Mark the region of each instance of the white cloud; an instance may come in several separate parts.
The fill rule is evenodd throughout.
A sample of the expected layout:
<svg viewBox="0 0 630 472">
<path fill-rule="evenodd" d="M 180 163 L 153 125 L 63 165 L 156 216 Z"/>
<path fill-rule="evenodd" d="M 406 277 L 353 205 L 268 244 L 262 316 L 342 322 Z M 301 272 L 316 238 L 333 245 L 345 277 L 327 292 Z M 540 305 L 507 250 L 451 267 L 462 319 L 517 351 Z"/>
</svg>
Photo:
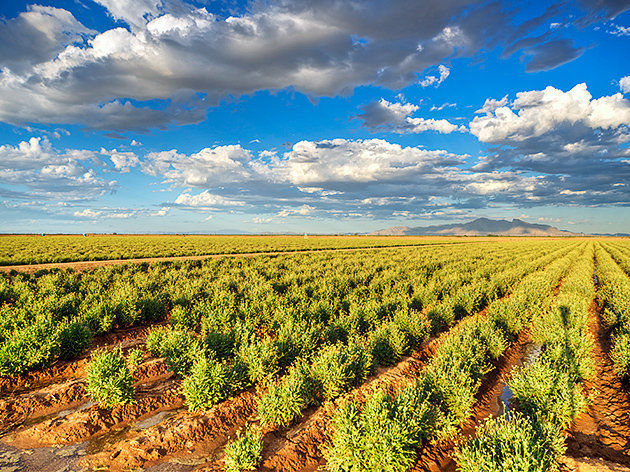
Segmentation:
<svg viewBox="0 0 630 472">
<path fill-rule="evenodd" d="M 456 103 L 452 103 L 446 102 L 437 108 L 435 105 L 431 107 L 430 111 L 441 111 L 445 109 L 446 108 L 453 108 L 457 107 L 457 104 Z"/>
<path fill-rule="evenodd" d="M 73 200 L 90 199 L 116 190 L 118 185 L 116 181 L 107 181 L 97 176 L 96 172 L 87 166 L 86 161 L 99 162 L 95 152 L 84 150 L 67 150 L 61 153 L 55 149 L 47 138 L 32 137 L 28 142 L 24 141 L 15 146 L 5 145 L 0 146 L 0 183 L 10 186 L 27 187 L 29 197 L 38 196 L 42 198 L 64 200 Z"/>
<path fill-rule="evenodd" d="M 98 211 L 94 211 L 90 209 L 86 209 L 81 211 L 75 211 L 73 215 L 81 218 L 84 218 L 95 219 L 101 216 L 102 212 Z"/>
<path fill-rule="evenodd" d="M 292 89 L 312 96 L 331 96 L 350 92 L 360 85 L 376 85 L 398 90 L 417 81 L 418 74 L 437 65 L 439 75 L 428 75 L 421 84 L 437 86 L 451 73 L 442 60 L 474 55 L 491 39 L 492 26 L 477 28 L 479 8 L 456 0 L 447 0 L 437 5 L 409 0 L 400 0 L 394 8 L 383 9 L 382 1 L 340 2 L 281 1 L 257 4 L 257 8 L 223 19 L 183 1 L 142 0 L 98 0 L 114 18 L 128 25 L 101 32 L 89 31 L 66 10 L 37 6 L 0 27 L 0 39 L 11 38 L 0 54 L 0 121 L 18 125 L 33 123 L 79 123 L 95 129 L 120 131 L 134 129 L 144 131 L 176 124 L 196 123 L 206 118 L 206 109 L 225 98 L 251 94 L 263 90 Z M 37 36 L 27 25 L 26 14 L 47 20 Z M 507 9 L 491 18 L 497 26 L 507 24 L 513 13 Z M 45 37 L 43 44 L 34 44 L 33 37 Z M 159 100 L 159 108 L 145 102 Z"/>
<path fill-rule="evenodd" d="M 179 154 L 176 150 L 149 153 L 141 164 L 143 172 L 153 176 L 162 175 L 165 183 L 171 183 L 177 186 L 205 187 L 226 185 L 235 182 L 247 181 L 255 175 L 255 168 L 256 162 L 252 160 L 252 153 L 238 145 L 229 145 L 210 148 L 205 148 L 198 152 L 190 155 Z"/>
<path fill-rule="evenodd" d="M 408 103 L 404 104 L 400 103 L 391 103 L 382 98 L 379 102 L 374 102 L 362 108 L 364 113 L 356 117 L 364 122 L 362 126 L 366 127 L 373 132 L 384 131 L 393 132 L 399 134 L 421 133 L 428 131 L 435 131 L 447 134 L 456 131 L 462 131 L 461 127 L 455 125 L 444 119 L 437 120 L 433 119 L 413 118 L 409 116 L 418 110 L 419 106 Z"/>
<path fill-rule="evenodd" d="M 291 216 L 307 216 L 313 213 L 315 209 L 314 207 L 307 205 L 303 205 L 298 208 L 292 208 L 283 210 L 278 213 L 278 217 L 284 218 Z"/>
<path fill-rule="evenodd" d="M 422 87 L 427 87 L 432 85 L 438 87 L 450 74 L 450 69 L 443 65 L 439 65 L 438 69 L 439 77 L 435 76 L 428 76 L 419 83 Z"/>
<path fill-rule="evenodd" d="M 140 162 L 138 156 L 132 152 L 120 152 L 115 149 L 109 151 L 102 148 L 100 152 L 101 155 L 109 156 L 110 159 L 114 165 L 116 170 L 122 173 L 126 173 L 130 172 L 131 167 L 139 166 Z"/>
<path fill-rule="evenodd" d="M 488 107 L 486 116 L 475 117 L 469 126 L 471 133 L 478 137 L 481 141 L 491 143 L 501 143 L 511 141 L 521 141 L 551 132 L 561 125 L 574 126 L 581 125 L 593 129 L 607 129 L 630 125 L 630 102 L 620 94 L 593 99 L 585 84 L 578 84 L 567 93 L 550 86 L 542 91 L 520 92 L 511 107 L 501 106 L 492 110 Z"/>
<path fill-rule="evenodd" d="M 626 76 L 626 77 L 621 78 L 619 82 L 620 88 L 621 89 L 623 93 L 630 93 L 630 76 Z"/>
<path fill-rule="evenodd" d="M 211 208 L 219 206 L 241 206 L 245 204 L 243 202 L 226 199 L 219 195 L 212 194 L 207 190 L 197 195 L 192 195 L 189 193 L 183 193 L 177 197 L 173 205 L 198 208 Z"/>
<path fill-rule="evenodd" d="M 405 147 L 378 139 L 352 141 L 340 139 L 315 142 L 303 141 L 295 144 L 290 152 L 285 153 L 284 159 L 278 162 L 274 170 L 274 175 L 290 182 L 294 185 L 330 188 L 331 182 L 367 182 L 412 179 L 414 175 L 435 172 L 436 168 L 458 165 L 462 163 L 461 157 L 442 151 L 430 151 L 413 147 Z M 317 184 L 327 183 L 326 187 Z"/>
<path fill-rule="evenodd" d="M 475 115 L 476 114 L 484 113 L 490 115 L 496 110 L 507 105 L 508 101 L 508 97 L 506 94 L 501 100 L 491 99 L 486 99 L 485 103 L 481 109 L 475 111 Z"/>
<path fill-rule="evenodd" d="M 618 36 L 630 36 L 630 27 L 625 27 L 618 25 L 611 25 L 615 28 L 613 30 L 609 30 L 608 33 Z"/>
</svg>

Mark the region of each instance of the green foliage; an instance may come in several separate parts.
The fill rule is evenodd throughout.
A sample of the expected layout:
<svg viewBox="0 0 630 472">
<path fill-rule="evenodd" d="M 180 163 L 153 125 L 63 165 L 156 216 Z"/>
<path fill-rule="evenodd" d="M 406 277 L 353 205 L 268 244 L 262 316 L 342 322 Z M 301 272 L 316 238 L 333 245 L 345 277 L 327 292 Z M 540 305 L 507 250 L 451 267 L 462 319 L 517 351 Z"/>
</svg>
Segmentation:
<svg viewBox="0 0 630 472">
<path fill-rule="evenodd" d="M 199 314 L 194 312 L 191 308 L 179 305 L 175 305 L 171 313 L 171 323 L 175 329 L 185 331 L 197 331 L 200 323 L 200 318 Z"/>
<path fill-rule="evenodd" d="M 370 350 L 375 362 L 379 365 L 391 365 L 400 361 L 403 355 L 409 353 L 409 345 L 404 332 L 400 329 L 396 323 L 390 322 L 381 326 L 370 333 L 368 340 Z"/>
<path fill-rule="evenodd" d="M 129 351 L 126 358 L 128 366 L 133 369 L 140 365 L 144 363 L 144 354 L 142 350 L 143 349 L 135 348 Z"/>
<path fill-rule="evenodd" d="M 174 372 L 179 378 L 184 378 L 190 371 L 194 363 L 199 357 L 204 355 L 204 348 L 200 340 L 192 334 L 182 331 L 174 330 L 167 333 L 160 342 L 160 354 L 165 357 L 170 370 Z"/>
<path fill-rule="evenodd" d="M 186 398 L 186 403 L 190 411 L 199 411 L 209 409 L 217 403 L 232 395 L 235 392 L 243 388 L 245 380 L 242 365 L 229 366 L 212 358 L 199 357 L 194 363 L 188 377 L 186 377 L 182 385 L 182 390 Z"/>
<path fill-rule="evenodd" d="M 253 340 L 255 341 L 244 344 L 239 348 L 237 356 L 246 368 L 248 376 L 252 383 L 260 385 L 267 385 L 271 383 L 279 371 L 279 354 L 277 344 L 271 340 Z"/>
<path fill-rule="evenodd" d="M 630 334 L 623 334 L 616 337 L 611 352 L 611 358 L 619 376 L 629 379 L 630 377 Z"/>
<path fill-rule="evenodd" d="M 427 436 L 428 426 L 434 413 L 431 405 L 427 400 L 426 392 L 417 384 L 413 384 L 395 397 L 390 396 L 385 390 L 378 390 L 369 399 L 361 412 L 354 402 L 349 402 L 342 406 L 334 417 L 332 423 L 332 446 L 325 450 L 328 468 L 333 472 L 342 471 L 353 471 L 378 472 L 383 471 L 400 472 L 408 470 L 416 457 L 416 448 Z"/>
<path fill-rule="evenodd" d="M 541 358 L 529 367 L 518 369 L 511 379 L 510 384 L 514 397 L 524 412 L 531 416 L 539 414 L 560 428 L 566 428 L 581 412 L 585 410 L 588 403 L 587 398 L 582 394 L 580 385 L 574 382 L 571 375 L 565 371 L 556 369 L 552 363 Z"/>
<path fill-rule="evenodd" d="M 239 472 L 249 470 L 256 470 L 262 459 L 263 439 L 262 432 L 247 428 L 242 436 L 238 431 L 237 438 L 226 446 L 224 462 L 226 472 Z"/>
<path fill-rule="evenodd" d="M 170 329 L 162 327 L 158 327 L 150 331 L 147 337 L 146 342 L 146 346 L 150 353 L 154 356 L 162 356 L 163 354 L 162 344 L 170 332 Z"/>
<path fill-rule="evenodd" d="M 559 429 L 547 421 L 531 419 L 516 412 L 509 418 L 489 418 L 478 428 L 476 436 L 458 449 L 456 457 L 460 472 L 530 472 L 545 471 L 554 472 L 558 470 L 558 459 L 565 452 L 564 438 Z"/>
<path fill-rule="evenodd" d="M 60 350 L 59 359 L 69 359 L 80 356 L 82 354 L 90 347 L 92 339 L 92 334 L 88 328 L 81 322 L 73 322 L 62 327 L 59 332 Z"/>
<path fill-rule="evenodd" d="M 314 402 L 316 398 L 316 386 L 312 374 L 308 365 L 303 362 L 299 362 L 279 384 L 273 384 L 269 386 L 267 394 L 259 398 L 258 407 L 258 412 L 262 425 L 269 425 L 286 426 L 294 420 L 301 416 L 302 411 L 310 404 Z"/>
<path fill-rule="evenodd" d="M 93 400 L 101 402 L 110 409 L 116 406 L 128 404 L 134 402 L 133 397 L 135 392 L 133 386 L 134 381 L 126 362 L 120 351 L 114 352 L 99 351 L 92 355 L 92 360 L 88 366 L 87 383 L 86 390 L 88 394 Z"/>
<path fill-rule="evenodd" d="M 366 346 L 357 340 L 354 340 L 346 346 L 337 344 L 324 348 L 314 360 L 312 367 L 313 375 L 321 389 L 321 396 L 327 400 L 332 400 L 354 387 L 363 383 L 368 376 L 374 372 L 374 364 L 372 356 Z"/>
<path fill-rule="evenodd" d="M 9 375 L 19 374 L 32 369 L 46 367 L 60 355 L 61 347 L 58 331 L 52 322 L 45 320 L 41 320 L 11 333 L 8 338 L 0 348 L 0 375 L 4 376 Z"/>
</svg>

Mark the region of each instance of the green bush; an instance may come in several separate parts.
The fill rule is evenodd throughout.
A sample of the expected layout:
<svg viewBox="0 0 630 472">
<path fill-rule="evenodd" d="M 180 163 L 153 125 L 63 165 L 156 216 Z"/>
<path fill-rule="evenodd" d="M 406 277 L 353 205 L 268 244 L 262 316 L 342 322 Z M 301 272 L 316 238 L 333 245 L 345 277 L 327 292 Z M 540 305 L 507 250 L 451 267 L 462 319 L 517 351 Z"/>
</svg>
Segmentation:
<svg viewBox="0 0 630 472">
<path fill-rule="evenodd" d="M 135 348 L 129 351 L 126 358 L 128 366 L 132 369 L 134 369 L 139 365 L 143 364 L 144 360 L 144 354 L 142 350 L 143 349 Z"/>
<path fill-rule="evenodd" d="M 541 356 L 534 364 L 516 370 L 509 383 L 514 395 L 524 413 L 530 416 L 539 414 L 560 428 L 566 428 L 581 412 L 585 410 L 589 400 L 582 394 L 580 385 L 574 383 L 571 375 L 565 371 L 559 370 Z"/>
<path fill-rule="evenodd" d="M 154 356 L 163 356 L 162 344 L 171 331 L 170 328 L 158 327 L 149 332 L 146 341 L 146 346 L 150 353 Z"/>
<path fill-rule="evenodd" d="M 371 354 L 363 344 L 355 340 L 346 346 L 338 344 L 324 348 L 314 360 L 312 369 L 313 375 L 321 389 L 321 395 L 324 399 L 329 400 L 336 398 L 343 393 L 363 383 L 369 375 L 374 372 L 374 362 Z"/>
<path fill-rule="evenodd" d="M 630 378 L 630 334 L 622 334 L 615 338 L 611 353 L 611 357 L 618 375 L 627 379 Z"/>
<path fill-rule="evenodd" d="M 353 401 L 342 406 L 334 417 L 332 423 L 332 446 L 324 450 L 328 468 L 333 472 L 349 471 L 376 472 L 400 472 L 407 471 L 416 458 L 417 447 L 428 437 L 429 426 L 434 415 L 433 408 L 428 401 L 426 393 L 418 383 L 409 386 L 399 395 L 393 398 L 384 390 L 378 390 L 371 396 L 361 412 Z"/>
<path fill-rule="evenodd" d="M 189 375 L 184 381 L 182 385 L 182 390 L 186 398 L 186 403 L 190 411 L 199 411 L 208 409 L 225 399 L 244 387 L 245 381 L 244 369 L 242 365 L 229 366 L 212 358 L 201 357 L 197 359 L 193 365 Z"/>
<path fill-rule="evenodd" d="M 46 367 L 60 355 L 61 344 L 55 324 L 47 320 L 37 321 L 30 325 L 12 332 L 0 348 L 0 376 L 19 374 L 28 370 Z"/>
<path fill-rule="evenodd" d="M 309 366 L 304 362 L 298 362 L 280 384 L 273 384 L 269 386 L 268 393 L 260 397 L 258 404 L 258 412 L 262 425 L 266 425 L 270 424 L 280 426 L 286 426 L 295 419 L 301 416 L 303 410 L 310 404 L 316 401 L 316 387 Z"/>
<path fill-rule="evenodd" d="M 86 391 L 93 400 L 103 403 L 106 407 L 111 409 L 115 406 L 128 404 L 134 402 L 133 397 L 135 392 L 133 386 L 134 381 L 126 362 L 120 351 L 109 352 L 103 351 L 97 352 L 92 355 L 92 360 L 88 366 L 87 383 Z"/>
<path fill-rule="evenodd" d="M 241 345 L 238 351 L 237 355 L 246 367 L 248 376 L 252 383 L 259 385 L 267 385 L 272 382 L 279 371 L 279 355 L 278 348 L 275 342 L 271 340 L 255 341 Z"/>
<path fill-rule="evenodd" d="M 225 454 L 224 463 L 226 472 L 239 472 L 249 470 L 255 470 L 262 460 L 263 438 L 262 432 L 246 428 L 243 436 L 238 431 L 236 440 L 227 445 L 225 449 Z"/>
<path fill-rule="evenodd" d="M 92 334 L 88 328 L 81 322 L 74 322 L 66 325 L 59 330 L 60 350 L 59 357 L 65 360 L 80 356 L 82 354 L 90 347 L 92 339 Z"/>
<path fill-rule="evenodd" d="M 390 322 L 383 325 L 371 332 L 368 338 L 368 342 L 371 354 L 374 360 L 377 365 L 391 365 L 400 361 L 403 355 L 409 353 L 409 345 L 404 332 L 394 323 Z"/>
<path fill-rule="evenodd" d="M 461 446 L 456 453 L 456 460 L 458 464 L 458 470 L 462 472 L 504 472 L 545 471 L 554 472 L 558 470 L 558 459 L 565 452 L 564 438 L 559 429 L 547 421 L 533 420 L 515 411 L 509 419 L 502 417 L 488 419 L 478 428 L 476 437 Z"/>
<path fill-rule="evenodd" d="M 199 339 L 193 335 L 179 330 L 173 330 L 164 336 L 160 344 L 161 354 L 165 357 L 170 370 L 174 372 L 179 378 L 184 378 L 190 371 L 196 359 L 204 355 L 205 351 L 204 347 Z"/>
</svg>

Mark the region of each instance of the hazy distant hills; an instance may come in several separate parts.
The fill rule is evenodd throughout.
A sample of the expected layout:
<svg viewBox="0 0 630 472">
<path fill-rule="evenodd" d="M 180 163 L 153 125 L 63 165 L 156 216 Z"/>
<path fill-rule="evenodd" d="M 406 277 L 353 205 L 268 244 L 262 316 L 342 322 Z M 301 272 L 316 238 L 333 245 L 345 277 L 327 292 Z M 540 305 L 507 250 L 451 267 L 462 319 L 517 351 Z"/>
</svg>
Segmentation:
<svg viewBox="0 0 630 472">
<path fill-rule="evenodd" d="M 485 218 L 480 218 L 468 223 L 462 224 L 453 224 L 423 227 L 417 227 L 399 226 L 370 233 L 368 235 L 427 235 L 450 236 L 484 236 L 489 234 L 503 236 L 580 236 L 584 233 L 576 233 L 565 231 L 549 225 L 539 224 L 531 224 L 518 219 L 513 219 L 511 222 L 506 220 L 493 220 Z"/>
</svg>

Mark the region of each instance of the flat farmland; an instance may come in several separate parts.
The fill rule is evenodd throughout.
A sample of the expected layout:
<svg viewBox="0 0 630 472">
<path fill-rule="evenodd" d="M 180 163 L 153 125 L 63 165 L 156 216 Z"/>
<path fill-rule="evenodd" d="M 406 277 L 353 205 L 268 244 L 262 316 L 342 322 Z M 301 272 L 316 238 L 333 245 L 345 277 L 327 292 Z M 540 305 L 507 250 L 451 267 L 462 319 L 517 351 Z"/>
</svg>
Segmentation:
<svg viewBox="0 0 630 472">
<path fill-rule="evenodd" d="M 288 237 L 284 238 L 149 237 L 143 250 L 140 237 L 70 237 L 66 262 L 82 261 L 76 241 L 135 241 L 137 258 L 195 256 L 200 259 L 117 263 L 82 270 L 51 268 L 0 273 L 0 470 L 108 470 L 199 471 L 246 470 L 249 466 L 266 471 L 395 471 L 560 470 L 630 470 L 630 405 L 627 384 L 630 370 L 630 243 L 622 239 Z M 49 255 L 62 250 L 55 236 L 21 236 L 53 244 L 28 256 L 17 251 L 2 260 L 59 263 Z M 182 247 L 155 250 L 160 239 Z M 230 250 L 251 257 L 226 257 Z"/>
</svg>

